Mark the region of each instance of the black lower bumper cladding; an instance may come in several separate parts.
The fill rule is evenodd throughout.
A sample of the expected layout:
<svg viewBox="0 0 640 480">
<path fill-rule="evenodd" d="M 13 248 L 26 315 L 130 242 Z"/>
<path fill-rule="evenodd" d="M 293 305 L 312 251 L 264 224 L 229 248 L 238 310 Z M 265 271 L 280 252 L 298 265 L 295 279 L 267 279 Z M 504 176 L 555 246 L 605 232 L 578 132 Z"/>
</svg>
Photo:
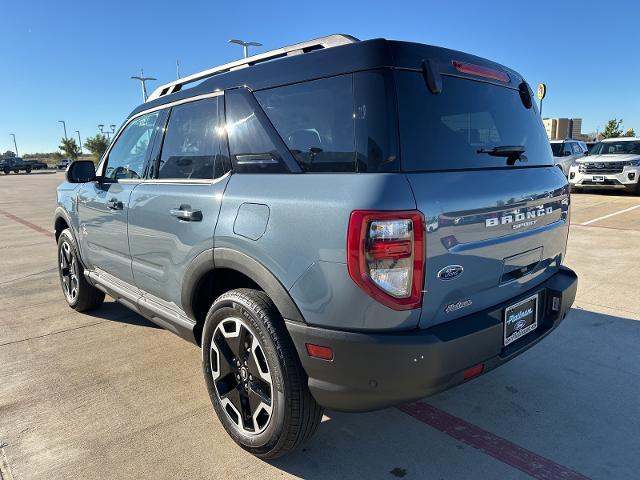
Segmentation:
<svg viewBox="0 0 640 480">
<path fill-rule="evenodd" d="M 308 378 L 309 388 L 319 404 L 331 409 L 347 411 L 369 411 L 419 399 L 452 387 L 465 381 L 464 374 L 469 368 L 482 364 L 484 373 L 495 368 L 530 348 L 557 327 L 567 314 L 575 298 L 577 287 L 577 275 L 571 270 L 563 266 L 559 271 L 545 282 L 515 298 L 487 310 L 426 329 L 392 333 L 368 333 L 339 331 L 313 327 L 297 322 L 286 322 Z M 534 331 L 505 347 L 503 343 L 503 316 L 506 307 L 535 293 L 539 294 L 538 326 Z M 306 343 L 331 347 L 334 353 L 333 362 L 310 357 L 306 350 Z"/>
</svg>

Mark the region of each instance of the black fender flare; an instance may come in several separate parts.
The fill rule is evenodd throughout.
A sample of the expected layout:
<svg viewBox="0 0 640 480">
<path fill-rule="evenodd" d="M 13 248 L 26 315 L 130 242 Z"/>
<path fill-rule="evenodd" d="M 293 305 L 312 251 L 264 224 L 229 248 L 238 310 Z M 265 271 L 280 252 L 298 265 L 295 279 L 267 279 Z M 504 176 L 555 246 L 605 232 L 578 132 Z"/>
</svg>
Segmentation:
<svg viewBox="0 0 640 480">
<path fill-rule="evenodd" d="M 298 322 L 304 322 L 302 315 L 286 289 L 275 276 L 261 263 L 244 253 L 226 247 L 220 247 L 213 249 L 208 249 L 196 256 L 186 271 L 181 292 L 181 299 L 184 311 L 191 318 L 195 318 L 192 306 L 196 289 L 201 278 L 211 270 L 220 269 L 229 269 L 237 271 L 252 279 L 270 297 L 281 314 L 285 319 Z"/>
<path fill-rule="evenodd" d="M 78 244 L 77 240 L 77 236 L 72 222 L 70 217 L 66 210 L 63 207 L 59 206 L 55 210 L 54 215 L 54 219 L 53 223 L 54 239 L 55 237 L 55 225 L 58 219 L 62 218 L 68 226 L 73 236 L 76 245 Z"/>
</svg>

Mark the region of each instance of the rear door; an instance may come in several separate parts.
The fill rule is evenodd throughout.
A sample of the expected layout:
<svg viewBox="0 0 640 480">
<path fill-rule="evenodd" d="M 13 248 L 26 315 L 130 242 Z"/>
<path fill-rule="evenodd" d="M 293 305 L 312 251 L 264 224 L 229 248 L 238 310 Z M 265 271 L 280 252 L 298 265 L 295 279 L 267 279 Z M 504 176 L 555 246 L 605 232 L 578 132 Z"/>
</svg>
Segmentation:
<svg viewBox="0 0 640 480">
<path fill-rule="evenodd" d="M 78 199 L 79 239 L 83 260 L 89 269 L 97 269 L 129 284 L 133 284 L 129 246 L 127 239 L 127 220 L 129 212 L 129 201 L 131 193 L 145 176 L 145 171 L 159 113 L 157 111 L 134 118 L 119 134 L 100 168 L 98 180 L 84 184 L 79 188 Z"/>
<path fill-rule="evenodd" d="M 223 195 L 228 179 L 229 162 L 226 153 L 226 140 L 222 130 L 223 107 L 222 96 L 216 95 L 174 106 L 170 110 L 163 139 L 159 138 L 157 151 L 154 156 L 150 178 L 136 188 L 131 197 L 128 230 L 133 272 L 136 284 L 148 299 L 179 313 L 182 309 L 181 297 L 182 283 L 188 266 L 197 255 L 213 248 L 213 236 Z"/>
<path fill-rule="evenodd" d="M 427 224 L 427 253 L 424 301 L 420 325 L 424 327 L 454 319 L 495 305 L 524 293 L 557 271 L 564 255 L 568 228 L 568 191 L 566 179 L 553 163 L 551 149 L 536 107 L 527 108 L 519 90 L 493 82 L 442 75 L 442 91 L 434 95 L 429 91 L 420 72 L 403 71 L 395 73 L 400 120 L 401 163 L 414 192 L 418 208 L 425 215 Z M 486 153 L 499 146 L 522 146 L 526 152 L 517 160 Z"/>
</svg>

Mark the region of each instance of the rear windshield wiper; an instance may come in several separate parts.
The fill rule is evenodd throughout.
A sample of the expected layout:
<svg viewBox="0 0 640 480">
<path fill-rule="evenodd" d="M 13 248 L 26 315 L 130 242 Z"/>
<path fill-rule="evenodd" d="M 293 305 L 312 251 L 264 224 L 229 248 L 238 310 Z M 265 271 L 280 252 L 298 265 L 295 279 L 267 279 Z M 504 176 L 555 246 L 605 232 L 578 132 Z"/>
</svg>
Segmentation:
<svg viewBox="0 0 640 480">
<path fill-rule="evenodd" d="M 492 156 L 501 157 L 507 157 L 507 165 L 514 165 L 517 160 L 519 160 L 523 162 L 527 162 L 528 160 L 524 154 L 527 149 L 523 146 L 499 146 L 491 148 L 482 148 L 477 150 L 477 153 L 485 153 Z"/>
</svg>

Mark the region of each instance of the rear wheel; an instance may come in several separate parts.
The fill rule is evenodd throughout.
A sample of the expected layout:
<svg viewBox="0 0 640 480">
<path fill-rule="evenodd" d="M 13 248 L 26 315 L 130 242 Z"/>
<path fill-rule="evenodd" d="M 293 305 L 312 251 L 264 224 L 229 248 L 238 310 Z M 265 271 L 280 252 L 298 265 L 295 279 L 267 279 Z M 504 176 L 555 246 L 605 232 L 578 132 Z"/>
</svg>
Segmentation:
<svg viewBox="0 0 640 480">
<path fill-rule="evenodd" d="M 9 175 L 10 171 L 11 170 L 7 167 L 6 166 L 3 170 L 3 171 L 5 175 Z"/>
<path fill-rule="evenodd" d="M 203 369 L 205 380 L 214 409 L 223 426 L 236 443 L 254 455 L 266 459 L 279 457 L 299 446 L 315 432 L 322 416 L 322 409 L 315 401 L 307 388 L 307 378 L 281 317 L 270 298 L 264 292 L 248 289 L 239 289 L 225 293 L 216 300 L 207 314 L 202 337 Z"/>
<path fill-rule="evenodd" d="M 70 307 L 80 312 L 92 309 L 102 304 L 105 297 L 104 293 L 88 283 L 84 275 L 84 270 L 79 258 L 73 237 L 69 229 L 64 229 L 60 235 L 58 241 L 58 269 L 61 286 L 66 300 Z"/>
<path fill-rule="evenodd" d="M 27 166 L 25 170 L 27 174 L 30 174 L 32 170 L 31 166 Z"/>
<path fill-rule="evenodd" d="M 19 169 L 14 169 L 14 173 L 17 174 L 19 174 Z"/>
</svg>

